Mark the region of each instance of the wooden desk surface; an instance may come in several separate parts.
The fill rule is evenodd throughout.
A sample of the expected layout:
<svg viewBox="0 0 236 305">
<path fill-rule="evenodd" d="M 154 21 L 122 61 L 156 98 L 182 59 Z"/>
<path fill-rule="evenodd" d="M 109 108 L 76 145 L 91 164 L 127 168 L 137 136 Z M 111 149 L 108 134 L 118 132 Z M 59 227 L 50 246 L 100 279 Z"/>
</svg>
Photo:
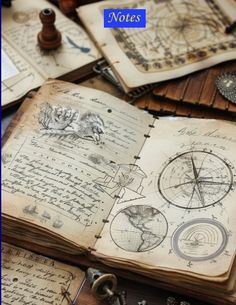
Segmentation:
<svg viewBox="0 0 236 305">
<path fill-rule="evenodd" d="M 184 301 L 188 302 L 192 305 L 207 305 L 206 303 L 199 301 L 194 300 L 171 292 L 162 290 L 152 286 L 139 283 L 121 278 L 118 278 L 118 291 L 125 290 L 127 293 L 127 305 L 138 305 L 138 302 L 145 300 L 148 302 L 148 305 L 166 305 L 166 301 L 168 297 L 175 297 L 179 302 Z M 83 287 L 78 299 L 77 305 L 108 305 L 108 302 L 96 300 L 91 294 L 89 284 L 86 282 Z"/>
</svg>

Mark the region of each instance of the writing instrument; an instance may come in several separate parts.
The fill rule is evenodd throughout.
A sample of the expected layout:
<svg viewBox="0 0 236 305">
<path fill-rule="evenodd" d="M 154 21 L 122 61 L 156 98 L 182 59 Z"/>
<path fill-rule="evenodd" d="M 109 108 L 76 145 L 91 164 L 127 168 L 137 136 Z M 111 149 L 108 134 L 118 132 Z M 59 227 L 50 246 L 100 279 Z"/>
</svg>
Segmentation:
<svg viewBox="0 0 236 305">
<path fill-rule="evenodd" d="M 61 292 L 63 296 L 64 296 L 68 303 L 68 305 L 74 305 L 74 303 L 70 296 L 69 292 L 62 286 L 61 288 Z"/>
</svg>

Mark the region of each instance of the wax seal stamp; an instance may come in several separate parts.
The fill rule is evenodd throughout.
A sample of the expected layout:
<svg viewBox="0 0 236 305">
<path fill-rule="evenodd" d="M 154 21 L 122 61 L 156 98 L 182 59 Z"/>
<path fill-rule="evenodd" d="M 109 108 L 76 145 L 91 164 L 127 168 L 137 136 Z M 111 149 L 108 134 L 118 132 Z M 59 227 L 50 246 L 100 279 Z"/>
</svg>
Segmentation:
<svg viewBox="0 0 236 305">
<path fill-rule="evenodd" d="M 227 99 L 233 103 L 235 103 L 236 105 L 236 71 L 232 72 L 230 72 L 224 73 L 218 76 L 216 80 L 216 85 L 220 93 Z"/>
<path fill-rule="evenodd" d="M 42 29 L 38 34 L 38 43 L 40 47 L 40 48 L 48 50 L 54 49 L 58 48 L 61 44 L 61 35 L 59 31 L 56 28 L 54 24 L 56 17 L 55 13 L 51 8 L 47 8 L 45 9 L 44 9 L 40 12 L 39 17 L 42 23 Z"/>
</svg>

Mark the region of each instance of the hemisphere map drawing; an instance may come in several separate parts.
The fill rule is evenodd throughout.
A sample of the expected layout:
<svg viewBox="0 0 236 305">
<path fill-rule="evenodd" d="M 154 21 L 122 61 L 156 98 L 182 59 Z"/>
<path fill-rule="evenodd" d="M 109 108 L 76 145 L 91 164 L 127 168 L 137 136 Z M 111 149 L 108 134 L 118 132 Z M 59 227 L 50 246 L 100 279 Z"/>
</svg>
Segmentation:
<svg viewBox="0 0 236 305">
<path fill-rule="evenodd" d="M 111 224 L 110 228 L 110 232 L 112 239 L 117 246 L 122 249 L 126 251 L 135 252 L 143 252 L 148 251 L 158 246 L 162 243 L 166 236 L 168 228 L 167 222 L 164 215 L 157 209 L 147 205 L 135 205 L 124 208 L 116 214 Z"/>
<path fill-rule="evenodd" d="M 187 209 L 198 209 L 210 206 L 220 202 L 230 191 L 233 185 L 233 173 L 229 162 L 213 153 L 201 150 L 197 150 L 195 151 L 188 151 L 169 159 L 159 176 L 157 184 L 158 188 L 158 191 L 167 202 L 180 208 Z"/>
</svg>

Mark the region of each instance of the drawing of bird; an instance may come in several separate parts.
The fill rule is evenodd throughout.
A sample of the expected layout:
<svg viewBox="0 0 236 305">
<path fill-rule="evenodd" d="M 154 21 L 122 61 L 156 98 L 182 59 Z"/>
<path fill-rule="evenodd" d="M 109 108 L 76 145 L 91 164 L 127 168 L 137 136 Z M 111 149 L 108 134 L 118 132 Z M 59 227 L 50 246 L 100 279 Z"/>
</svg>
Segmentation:
<svg viewBox="0 0 236 305">
<path fill-rule="evenodd" d="M 89 112 L 88 112 L 81 116 L 74 133 L 83 138 L 91 139 L 95 142 L 99 142 L 100 140 L 100 135 L 104 133 L 104 123 L 100 116 L 96 114 Z"/>
<path fill-rule="evenodd" d="M 97 144 L 100 140 L 100 135 L 104 133 L 104 123 L 100 115 L 91 112 L 87 112 L 80 116 L 80 112 L 73 110 L 69 107 L 53 106 L 46 102 L 42 108 L 39 114 L 38 120 L 40 124 L 44 127 L 43 132 L 45 134 L 64 136 L 71 136 L 75 139 L 80 138 L 93 141 Z"/>
<path fill-rule="evenodd" d="M 55 107 L 57 106 L 52 106 L 48 103 L 46 103 L 41 110 L 39 115 L 38 122 L 42 124 L 45 129 L 62 130 L 64 130 L 72 121 L 75 114 L 75 111 L 73 111 L 69 108 L 61 107 L 62 106 Z"/>
</svg>

